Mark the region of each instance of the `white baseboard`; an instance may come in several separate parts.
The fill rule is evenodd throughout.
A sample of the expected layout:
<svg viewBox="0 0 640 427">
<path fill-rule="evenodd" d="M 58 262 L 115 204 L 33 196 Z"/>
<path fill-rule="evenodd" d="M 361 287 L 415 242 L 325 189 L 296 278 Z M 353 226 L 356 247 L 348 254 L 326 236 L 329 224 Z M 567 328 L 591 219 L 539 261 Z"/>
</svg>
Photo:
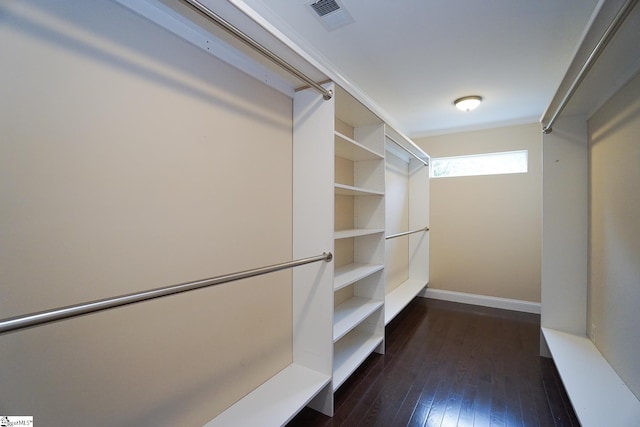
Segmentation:
<svg viewBox="0 0 640 427">
<path fill-rule="evenodd" d="M 541 314 L 541 304 L 527 301 L 496 297 L 450 291 L 430 288 L 426 288 L 419 295 L 427 298 L 482 306 L 523 312 L 537 314 Z"/>
</svg>

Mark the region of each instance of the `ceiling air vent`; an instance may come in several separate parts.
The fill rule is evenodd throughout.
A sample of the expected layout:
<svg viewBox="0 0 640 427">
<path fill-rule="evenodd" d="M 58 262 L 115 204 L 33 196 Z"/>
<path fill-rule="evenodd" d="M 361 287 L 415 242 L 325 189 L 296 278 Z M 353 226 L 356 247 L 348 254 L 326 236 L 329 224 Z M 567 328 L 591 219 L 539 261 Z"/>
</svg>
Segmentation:
<svg viewBox="0 0 640 427">
<path fill-rule="evenodd" d="M 340 9 L 340 7 L 335 0 L 320 0 L 311 4 L 311 6 L 320 17 L 322 17 L 329 13 Z"/>
<path fill-rule="evenodd" d="M 315 15 L 327 30 L 331 31 L 348 24 L 354 22 L 351 16 L 344 7 L 339 0 L 318 0 L 314 1 L 312 0 L 306 4 L 313 10 Z"/>
</svg>

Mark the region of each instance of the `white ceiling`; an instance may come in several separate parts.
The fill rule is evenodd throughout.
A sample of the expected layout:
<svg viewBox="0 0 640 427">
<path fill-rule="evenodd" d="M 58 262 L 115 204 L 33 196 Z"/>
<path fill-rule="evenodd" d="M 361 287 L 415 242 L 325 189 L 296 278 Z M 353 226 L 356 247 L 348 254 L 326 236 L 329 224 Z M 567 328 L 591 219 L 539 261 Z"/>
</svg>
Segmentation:
<svg viewBox="0 0 640 427">
<path fill-rule="evenodd" d="M 340 0 L 355 22 L 331 31 L 327 30 L 308 5 L 309 0 L 243 0 L 255 11 L 314 58 L 362 92 L 401 131 L 413 137 L 439 133 L 538 121 L 549 104 L 571 61 L 599 0 Z M 477 110 L 467 113 L 459 112 L 453 105 L 453 99 L 467 95 L 481 95 L 485 100 Z"/>
</svg>

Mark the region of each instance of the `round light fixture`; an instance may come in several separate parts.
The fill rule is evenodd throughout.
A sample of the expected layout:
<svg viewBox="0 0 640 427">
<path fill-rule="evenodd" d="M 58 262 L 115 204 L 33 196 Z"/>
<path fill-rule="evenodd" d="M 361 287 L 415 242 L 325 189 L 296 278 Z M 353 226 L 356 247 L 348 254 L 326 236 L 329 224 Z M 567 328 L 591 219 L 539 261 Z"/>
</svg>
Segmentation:
<svg viewBox="0 0 640 427">
<path fill-rule="evenodd" d="M 470 111 L 478 107 L 482 100 L 482 96 L 464 96 L 466 97 L 459 98 L 454 101 L 455 106 L 462 111 Z"/>
</svg>

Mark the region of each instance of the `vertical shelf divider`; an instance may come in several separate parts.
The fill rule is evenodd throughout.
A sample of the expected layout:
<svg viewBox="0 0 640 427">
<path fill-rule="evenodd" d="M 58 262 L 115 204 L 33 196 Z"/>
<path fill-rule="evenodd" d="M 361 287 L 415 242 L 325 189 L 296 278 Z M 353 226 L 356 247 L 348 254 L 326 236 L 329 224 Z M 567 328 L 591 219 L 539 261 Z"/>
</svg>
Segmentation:
<svg viewBox="0 0 640 427">
<path fill-rule="evenodd" d="M 334 254 L 333 232 L 334 228 L 334 172 L 333 127 L 335 103 L 334 99 L 326 101 L 315 91 L 310 89 L 296 92 L 294 100 L 293 161 L 293 257 L 305 257 L 330 250 Z M 334 262 L 304 265 L 293 271 L 293 362 L 317 371 L 331 378 L 333 371 L 333 286 Z M 333 392 L 330 382 L 307 404 L 312 408 L 328 415 L 333 415 Z M 330 83 L 325 85 L 326 89 L 334 90 L 334 85 Z"/>
</svg>

